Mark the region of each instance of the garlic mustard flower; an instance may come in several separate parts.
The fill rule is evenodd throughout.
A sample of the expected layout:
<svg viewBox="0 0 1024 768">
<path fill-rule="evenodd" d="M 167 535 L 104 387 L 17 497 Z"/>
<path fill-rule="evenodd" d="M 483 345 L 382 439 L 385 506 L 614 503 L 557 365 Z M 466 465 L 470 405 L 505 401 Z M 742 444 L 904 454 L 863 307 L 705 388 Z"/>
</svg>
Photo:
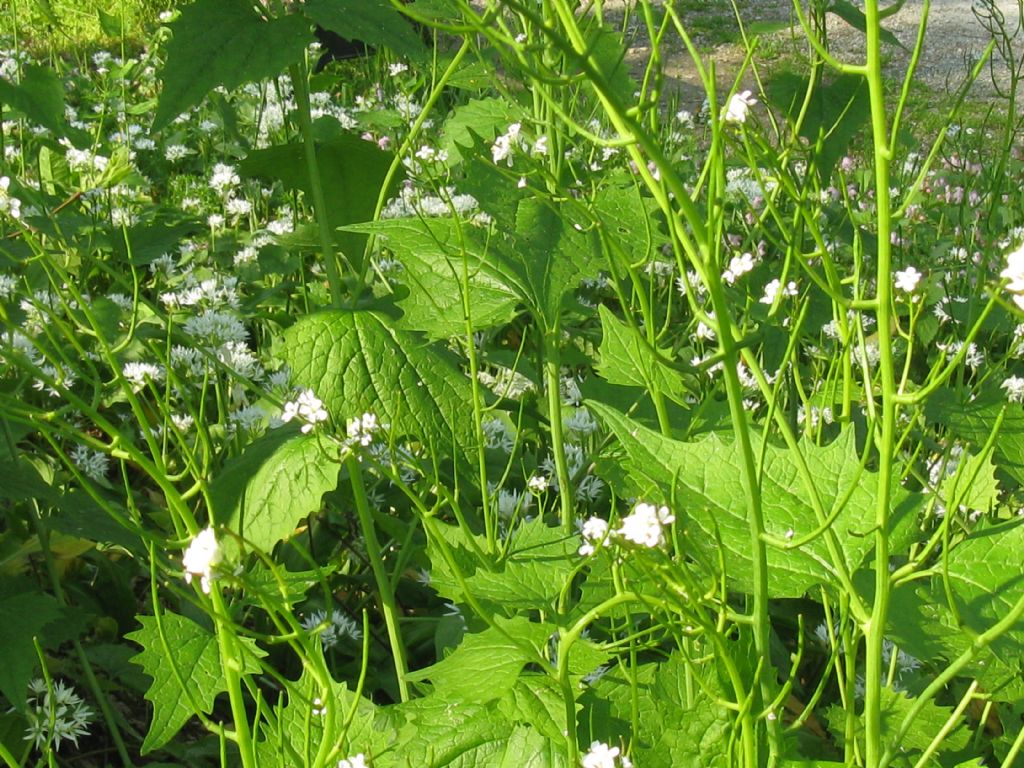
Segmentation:
<svg viewBox="0 0 1024 768">
<path fill-rule="evenodd" d="M 0 176 L 0 213 L 5 213 L 15 220 L 21 217 L 21 200 L 11 196 L 8 191 L 10 184 L 10 178 L 7 176 Z"/>
<path fill-rule="evenodd" d="M 581 757 L 581 768 L 632 768 L 632 764 L 629 758 L 621 754 L 619 747 L 610 747 L 601 741 L 593 741 L 587 753 Z"/>
<path fill-rule="evenodd" d="M 1006 255 L 1007 267 L 1000 273 L 1000 277 L 1009 280 L 1005 288 L 1014 294 L 1013 299 L 1017 306 L 1024 310 L 1024 243 L 1015 250 Z"/>
<path fill-rule="evenodd" d="M 362 416 L 349 419 L 347 423 L 347 434 L 350 440 L 354 443 L 366 447 L 372 443 L 374 434 L 380 427 L 376 415 L 371 413 L 364 413 Z"/>
<path fill-rule="evenodd" d="M 359 753 L 351 757 L 343 759 L 338 762 L 337 768 L 370 768 L 363 753 Z"/>
<path fill-rule="evenodd" d="M 913 292 L 917 286 L 922 276 L 912 265 L 904 270 L 895 273 L 895 287 L 907 293 Z"/>
<path fill-rule="evenodd" d="M 1002 382 L 1000 387 L 1006 391 L 1006 397 L 1009 402 L 1020 403 L 1024 403 L 1024 378 L 1015 376 L 1011 376 Z"/>
<path fill-rule="evenodd" d="M 323 407 L 323 402 L 315 396 L 312 390 L 306 389 L 300 392 L 296 400 L 285 403 L 281 418 L 281 422 L 288 422 L 297 417 L 304 422 L 300 432 L 307 434 L 313 430 L 316 424 L 327 420 L 329 414 Z"/>
<path fill-rule="evenodd" d="M 213 529 L 208 527 L 194 537 L 183 557 L 182 562 L 185 572 L 185 579 L 187 583 L 191 583 L 193 576 L 201 576 L 201 587 L 204 593 L 209 594 L 211 590 L 211 583 L 215 576 L 213 570 L 223 559 L 223 553 Z"/>
<path fill-rule="evenodd" d="M 581 536 L 585 542 L 579 547 L 578 554 L 585 557 L 593 554 L 597 548 L 603 545 L 607 540 L 609 527 L 607 521 L 598 517 L 592 517 L 582 523 L 581 528 Z"/>
<path fill-rule="evenodd" d="M 721 119 L 727 123 L 742 124 L 746 121 L 750 108 L 758 103 L 756 99 L 752 97 L 752 91 L 746 90 L 732 95 L 727 105 L 722 111 Z"/>
<path fill-rule="evenodd" d="M 634 507 L 632 513 L 621 521 L 620 527 L 615 531 L 616 535 L 630 542 L 649 548 L 658 547 L 664 543 L 664 534 L 663 527 L 672 523 L 675 518 L 670 512 L 667 506 L 655 507 L 655 505 L 639 501 Z"/>
</svg>

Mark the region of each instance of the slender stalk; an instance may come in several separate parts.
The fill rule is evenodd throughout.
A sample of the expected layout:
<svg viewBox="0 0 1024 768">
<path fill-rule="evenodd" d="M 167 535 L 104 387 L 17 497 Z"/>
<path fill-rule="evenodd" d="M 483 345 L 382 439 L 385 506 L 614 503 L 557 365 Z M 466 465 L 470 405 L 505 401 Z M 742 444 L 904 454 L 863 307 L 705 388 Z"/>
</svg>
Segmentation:
<svg viewBox="0 0 1024 768">
<path fill-rule="evenodd" d="M 327 275 L 333 307 L 342 307 L 343 298 L 337 251 L 327 217 L 327 207 L 317 158 L 315 141 L 313 135 L 306 66 L 304 61 L 290 66 L 290 71 L 296 101 L 308 178 L 313 199 L 314 213 L 317 224 L 323 261 Z"/>
<path fill-rule="evenodd" d="M 345 463 L 349 474 L 360 525 L 364 538 L 367 554 L 374 577 L 388 634 L 401 702 L 409 701 L 406 654 L 399 627 L 399 615 L 391 582 L 384 568 L 384 559 L 365 491 L 361 465 L 357 456 L 350 454 Z"/>
<path fill-rule="evenodd" d="M 562 425 L 562 407 L 560 393 L 560 362 L 559 339 L 560 332 L 557 322 L 555 329 L 544 331 L 544 366 L 552 446 L 559 489 L 562 529 L 568 535 L 572 534 L 575 517 L 574 502 L 574 494 L 566 460 L 564 435 Z"/>
</svg>

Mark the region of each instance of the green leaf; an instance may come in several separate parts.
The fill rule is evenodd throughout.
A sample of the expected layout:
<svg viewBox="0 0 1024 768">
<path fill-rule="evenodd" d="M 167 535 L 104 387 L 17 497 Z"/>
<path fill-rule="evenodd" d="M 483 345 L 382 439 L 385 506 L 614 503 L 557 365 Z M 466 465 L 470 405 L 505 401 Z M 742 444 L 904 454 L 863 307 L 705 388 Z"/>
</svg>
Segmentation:
<svg viewBox="0 0 1024 768">
<path fill-rule="evenodd" d="M 827 10 L 835 14 L 865 35 L 867 28 L 867 20 L 864 12 L 847 0 L 832 0 Z M 879 32 L 881 41 L 906 49 L 905 47 L 891 31 L 880 27 Z"/>
<path fill-rule="evenodd" d="M 539 517 L 519 527 L 514 536 L 510 552 L 502 561 L 497 570 L 479 569 L 465 579 L 466 589 L 477 600 L 496 605 L 508 612 L 533 610 L 553 611 L 553 606 L 576 570 L 575 553 L 578 542 L 575 537 L 567 538 L 559 527 L 549 527 Z"/>
<path fill-rule="evenodd" d="M 66 136 L 67 128 L 64 110 L 64 90 L 62 82 L 52 69 L 32 64 L 23 64 L 22 69 L 22 80 L 16 85 L 0 77 L 0 103 L 10 106 L 23 114 L 31 121 L 49 129 L 58 136 Z"/>
<path fill-rule="evenodd" d="M 668 501 L 674 486 L 677 517 L 683 512 L 688 519 L 686 540 L 710 554 L 716 554 L 716 536 L 721 538 L 730 583 L 737 589 L 749 593 L 753 587 L 747 507 L 739 445 L 713 434 L 696 442 L 677 442 L 643 427 L 602 403 L 587 403 L 615 433 L 625 453 L 625 467 L 641 492 Z M 822 448 L 805 442 L 800 447 L 826 516 L 833 512 L 837 504 L 844 503 L 830 529 L 840 541 L 838 552 L 850 573 L 859 568 L 873 547 L 870 525 L 876 502 L 878 476 L 861 468 L 852 429 L 844 431 L 833 443 Z M 754 455 L 765 454 L 761 482 L 762 511 L 766 533 L 777 538 L 798 537 L 817 529 L 819 524 L 793 455 L 771 444 L 762 448 L 758 435 L 752 436 Z M 836 573 L 823 535 L 797 549 L 784 550 L 768 546 L 769 588 L 772 597 L 798 597 L 820 583 L 836 583 Z M 891 493 L 895 538 L 905 537 L 923 503 L 923 497 L 898 488 Z"/>
<path fill-rule="evenodd" d="M 577 219 L 568 208 L 560 208 L 541 200 L 530 198 L 521 201 L 518 208 L 515 229 L 507 246 L 495 250 L 492 261 L 504 281 L 515 290 L 545 327 L 550 330 L 556 326 L 564 301 L 584 277 L 596 275 L 601 262 L 596 242 L 583 232 L 586 222 Z"/>
<path fill-rule="evenodd" d="M 196 220 L 176 212 L 166 212 L 127 227 L 123 232 L 120 228 L 113 233 L 112 242 L 114 252 L 120 257 L 137 266 L 146 266 L 172 250 L 185 239 L 202 231 L 206 228 Z"/>
<path fill-rule="evenodd" d="M 998 504 L 1000 491 L 990 450 L 983 455 L 977 454 L 967 454 L 962 457 L 955 473 L 946 477 L 941 481 L 939 491 L 948 510 L 955 500 L 959 498 L 959 505 L 981 513 L 987 513 Z"/>
<path fill-rule="evenodd" d="M 291 427 L 283 427 L 270 431 L 250 445 L 242 455 L 228 462 L 212 483 L 210 493 L 214 521 L 222 522 L 260 551 L 269 552 L 277 542 L 289 537 L 301 520 L 320 510 L 322 495 L 337 488 L 339 465 L 325 455 L 324 444 L 315 433 L 304 435 Z M 225 549 L 232 548 L 227 539 Z"/>
<path fill-rule="evenodd" d="M 611 384 L 643 387 L 647 390 L 656 390 L 682 404 L 690 390 L 685 386 L 680 374 L 667 366 L 659 360 L 639 335 L 637 330 L 619 321 L 606 306 L 600 304 L 599 309 L 602 331 L 602 339 L 599 351 L 599 361 L 595 372 Z M 657 347 L 658 354 L 671 359 L 671 351 Z"/>
<path fill-rule="evenodd" d="M 68 535 L 91 541 L 118 545 L 129 551 L 135 551 L 141 548 L 143 534 L 141 529 L 130 530 L 124 527 L 85 492 L 80 490 L 71 490 L 61 496 L 57 505 L 58 509 L 51 514 L 49 524 L 52 529 Z M 117 504 L 112 504 L 115 508 L 119 508 L 126 520 L 131 519 L 127 512 Z"/>
<path fill-rule="evenodd" d="M 123 15 L 116 15 L 106 12 L 101 8 L 97 8 L 98 19 L 101 31 L 107 36 L 115 38 L 120 38 L 125 30 L 126 25 Z"/>
<path fill-rule="evenodd" d="M 309 22 L 299 14 L 268 20 L 261 18 L 246 0 L 199 0 L 181 8 L 180 17 L 170 25 L 174 36 L 167 46 L 165 64 L 160 73 L 163 88 L 153 120 L 153 131 L 161 130 L 180 114 L 199 104 L 206 95 L 218 85 L 230 91 L 245 83 L 275 76 L 302 57 L 311 38 Z"/>
<path fill-rule="evenodd" d="M 503 714 L 511 721 L 529 724 L 540 733 L 552 739 L 562 739 L 565 721 L 565 701 L 556 681 L 550 675 L 523 673 L 509 692 L 504 696 L 499 705 Z"/>
<path fill-rule="evenodd" d="M 325 730 L 332 726 L 334 734 L 346 734 L 339 746 L 343 755 L 362 752 L 368 755 L 376 755 L 385 752 L 394 742 L 397 735 L 384 716 L 372 702 L 349 691 L 346 684 L 329 679 L 323 688 L 308 668 L 299 680 L 287 686 L 287 704 L 280 710 L 274 727 L 264 726 L 256 745 L 259 765 L 312 765 Z M 353 707 L 355 711 L 351 721 L 346 724 Z"/>
<path fill-rule="evenodd" d="M 395 753 L 373 763 L 375 768 L 412 768 L 416 766 L 432 766 L 452 768 L 488 768 L 499 765 L 504 746 L 514 727 L 495 707 L 472 703 L 456 703 L 442 696 L 432 695 L 398 705 L 391 710 L 393 717 L 404 719 Z"/>
<path fill-rule="evenodd" d="M 49 503 L 56 503 L 61 495 L 51 487 L 40 475 L 37 469 L 29 462 L 19 459 L 0 459 L 0 477 L 5 478 L 0 486 L 0 498 L 14 502 L 31 500 L 35 499 Z"/>
<path fill-rule="evenodd" d="M 471 99 L 466 103 L 455 107 L 445 122 L 441 139 L 441 148 L 448 153 L 450 163 L 455 164 L 467 157 L 467 149 L 470 157 L 482 153 L 487 145 L 495 140 L 498 135 L 504 133 L 510 124 L 522 119 L 522 111 L 519 107 L 502 98 L 489 97 L 480 99 Z M 478 197 L 482 204 L 485 201 Z"/>
<path fill-rule="evenodd" d="M 497 768 L 569 768 L 568 760 L 565 754 L 565 736 L 552 737 L 543 735 L 528 725 L 519 725 L 512 732 L 504 745 L 504 750 L 496 764 Z"/>
<path fill-rule="evenodd" d="M 3 650 L 3 662 L 0 666 L 0 691 L 18 712 L 25 711 L 29 683 L 38 662 L 38 658 L 33 639 L 40 636 L 44 626 L 57 619 L 60 614 L 60 607 L 54 598 L 42 592 L 7 595 L 0 599 L 0 646 Z"/>
<path fill-rule="evenodd" d="M 385 47 L 398 56 L 414 60 L 426 60 L 428 53 L 425 44 L 405 17 L 387 0 L 307 0 L 302 7 L 302 12 L 323 27 L 336 33 L 349 40 L 358 40 L 375 47 Z"/>
<path fill-rule="evenodd" d="M 812 147 L 821 139 L 821 146 L 814 158 L 814 163 L 820 182 L 827 186 L 838 161 L 845 154 L 856 135 L 866 123 L 870 114 L 866 81 L 858 75 L 842 75 L 831 81 L 814 87 L 804 120 L 799 134 L 808 140 Z M 808 78 L 786 71 L 768 81 L 766 88 L 767 96 L 774 106 L 794 118 L 803 108 L 804 97 L 808 86 Z"/>
<path fill-rule="evenodd" d="M 446 217 L 426 219 L 411 218 L 387 220 L 345 228 L 351 232 L 374 232 L 402 263 L 402 270 L 397 276 L 398 281 L 409 289 L 409 294 L 397 302 L 404 312 L 403 327 L 424 332 L 432 339 L 445 339 L 466 334 L 463 304 L 463 278 L 465 274 L 473 331 L 508 323 L 516 314 L 517 296 L 494 275 L 487 262 L 488 247 L 485 238 L 471 226 Z"/>
<path fill-rule="evenodd" d="M 382 151 L 375 144 L 351 135 L 338 135 L 316 143 L 316 153 L 326 208 L 325 215 L 332 230 L 373 219 L 378 196 L 394 157 L 393 153 Z M 240 174 L 250 177 L 260 177 L 281 182 L 284 188 L 303 191 L 308 201 L 312 199 L 312 191 L 302 143 L 293 143 L 275 146 L 251 152 L 239 165 Z M 351 231 L 335 232 L 334 241 L 353 266 L 360 265 L 367 238 L 366 233 Z M 404 173 L 398 172 L 391 181 L 391 190 L 395 190 L 404 178 Z"/>
<path fill-rule="evenodd" d="M 952 586 L 962 625 L 979 635 L 1006 615 L 1019 600 L 1024 599 L 1024 573 L 1020 567 L 1024 554 L 1024 521 L 1017 520 L 1007 524 L 991 527 L 974 533 L 952 549 L 948 556 L 947 578 Z M 1024 629 L 1019 628 L 996 640 L 992 647 L 1012 659 L 1024 643 Z M 944 592 L 937 576 L 933 588 L 937 598 Z"/>
<path fill-rule="evenodd" d="M 142 646 L 143 650 L 132 659 L 153 679 L 145 697 L 154 707 L 152 720 L 141 749 L 144 755 L 167 744 L 197 710 L 207 714 L 212 712 L 215 697 L 227 688 L 215 635 L 189 619 L 166 611 L 159 620 L 163 630 L 163 639 L 155 616 L 138 616 L 142 628 L 124 636 Z M 260 672 L 256 658 L 265 655 L 252 640 L 239 639 L 246 650 L 241 660 L 243 674 Z"/>
<path fill-rule="evenodd" d="M 525 665 L 544 657 L 546 643 L 554 628 L 549 625 L 533 623 L 522 617 L 507 619 L 495 617 L 496 628 L 488 628 L 482 632 L 466 635 L 460 645 L 444 659 L 428 667 L 408 673 L 409 681 L 432 680 L 436 694 L 450 701 L 484 703 L 499 698 L 512 689 Z"/>
<path fill-rule="evenodd" d="M 945 725 L 952 714 L 952 708 L 937 705 L 932 701 L 927 701 L 917 715 L 911 726 L 897 744 L 892 744 L 900 755 L 909 757 L 925 750 Z M 909 713 L 916 701 L 911 696 L 883 687 L 881 691 L 881 722 L 883 744 L 888 745 L 894 741 L 903 720 Z M 847 719 L 845 710 L 838 706 L 833 706 L 825 711 L 830 730 L 841 747 L 846 741 L 845 731 Z M 955 752 L 966 747 L 970 733 L 961 718 L 943 739 L 944 751 Z M 859 741 L 863 738 L 863 718 L 855 718 L 855 736 Z"/>
<path fill-rule="evenodd" d="M 655 201 L 648 197 L 644 197 L 637 182 L 624 175 L 614 177 L 613 182 L 605 184 L 597 193 L 593 201 L 596 222 L 610 240 L 614 241 L 630 263 L 645 263 L 655 254 L 655 250 L 669 240 L 660 229 L 654 214 L 657 209 Z"/>
<path fill-rule="evenodd" d="M 993 458 L 998 467 L 1024 486 L 1024 413 L 1018 408 L 1008 407 L 1004 393 L 991 389 L 974 396 L 961 397 L 949 390 L 940 390 L 927 400 L 925 414 L 929 422 L 946 428 L 954 436 L 980 447 L 988 440 L 1001 412 L 1005 411 L 1000 429 L 995 441 Z"/>
<path fill-rule="evenodd" d="M 280 355 L 292 370 L 293 379 L 298 386 L 312 388 L 339 425 L 365 412 L 373 412 L 399 436 L 412 435 L 432 445 L 451 445 L 453 435 L 457 444 L 463 448 L 476 444 L 471 420 L 465 418 L 466 409 L 471 401 L 470 382 L 458 368 L 451 354 L 442 348 L 427 343 L 419 336 L 393 328 L 389 317 L 374 311 L 335 310 L 316 313 L 304 317 L 284 332 Z"/>
</svg>

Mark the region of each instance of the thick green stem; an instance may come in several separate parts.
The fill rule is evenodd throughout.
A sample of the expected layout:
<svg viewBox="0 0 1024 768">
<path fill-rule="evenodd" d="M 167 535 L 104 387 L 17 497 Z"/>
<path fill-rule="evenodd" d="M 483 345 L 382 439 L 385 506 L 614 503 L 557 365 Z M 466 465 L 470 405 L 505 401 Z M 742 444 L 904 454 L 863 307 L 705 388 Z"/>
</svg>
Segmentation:
<svg viewBox="0 0 1024 768">
<path fill-rule="evenodd" d="M 242 685 L 244 665 L 241 652 L 236 641 L 236 637 L 230 623 L 228 608 L 218 589 L 214 587 L 211 591 L 211 599 L 215 612 L 217 641 L 229 699 L 235 734 L 243 768 L 258 768 L 255 753 L 255 746 L 252 738 Z"/>
<path fill-rule="evenodd" d="M 346 467 L 349 473 L 358 517 L 364 538 L 367 556 L 373 573 L 388 634 L 401 702 L 409 701 L 408 683 L 406 679 L 407 669 L 406 655 L 398 624 L 399 615 L 391 582 L 384 568 L 384 557 L 375 531 L 375 527 L 364 488 L 361 465 L 357 456 L 351 454 L 346 460 Z"/>
<path fill-rule="evenodd" d="M 881 718 L 881 701 L 884 667 L 882 655 L 891 591 L 889 567 L 889 525 L 896 426 L 896 405 L 897 385 L 893 351 L 892 326 L 892 255 L 891 242 L 892 222 L 889 186 L 891 160 L 882 68 L 881 31 L 878 0 L 866 0 L 866 70 L 869 93 L 874 154 L 877 234 L 876 295 L 880 380 L 881 386 L 880 431 L 877 435 L 879 473 L 874 525 L 874 574 L 875 590 L 871 616 L 865 628 L 866 644 L 866 669 L 864 723 L 865 733 L 865 763 L 868 768 L 880 768 L 884 748 Z"/>
</svg>

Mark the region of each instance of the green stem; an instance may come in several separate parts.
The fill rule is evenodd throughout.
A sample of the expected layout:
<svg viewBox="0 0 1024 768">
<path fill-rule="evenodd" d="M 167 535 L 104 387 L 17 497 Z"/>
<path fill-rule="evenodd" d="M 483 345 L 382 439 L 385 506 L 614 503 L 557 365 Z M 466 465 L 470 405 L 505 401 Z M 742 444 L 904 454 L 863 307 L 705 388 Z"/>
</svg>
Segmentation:
<svg viewBox="0 0 1024 768">
<path fill-rule="evenodd" d="M 375 527 L 365 491 L 361 467 L 358 456 L 350 454 L 345 463 L 349 473 L 359 521 L 366 547 L 366 551 L 375 580 L 390 643 L 401 702 L 409 701 L 406 654 L 398 625 L 399 615 L 391 582 L 384 568 L 384 557 L 376 534 Z"/>
<path fill-rule="evenodd" d="M 327 216 L 327 209 L 317 157 L 315 141 L 313 136 L 306 66 L 304 61 L 293 65 L 289 69 L 296 101 L 308 178 L 313 200 L 314 216 L 317 223 L 323 262 L 327 274 L 332 303 L 335 308 L 342 306 L 343 297 L 341 279 L 338 263 L 338 255 Z"/>
<path fill-rule="evenodd" d="M 226 604 L 218 589 L 214 587 L 211 591 L 211 598 L 215 611 L 216 633 L 222 668 L 227 689 L 237 743 L 243 768 L 258 768 L 252 736 L 242 688 L 243 662 L 230 621 L 230 615 Z"/>
<path fill-rule="evenodd" d="M 574 504 L 574 495 L 565 455 L 560 390 L 560 370 L 559 329 L 556 322 L 556 328 L 544 332 L 544 364 L 552 447 L 558 482 L 562 525 L 565 535 L 572 535 L 575 517 Z"/>
<path fill-rule="evenodd" d="M 865 733 L 865 759 L 867 768 L 880 768 L 884 746 L 881 717 L 881 701 L 884 669 L 882 655 L 891 591 L 889 567 L 889 532 L 890 502 L 896 433 L 896 405 L 897 385 L 893 351 L 892 326 L 892 257 L 891 242 L 892 220 L 890 202 L 890 166 L 892 155 L 890 150 L 882 68 L 881 31 L 878 0 L 866 0 L 866 71 L 869 94 L 874 155 L 877 239 L 876 290 L 880 382 L 881 386 L 880 433 L 877 439 L 879 472 L 874 524 L 874 575 L 875 589 L 871 615 L 866 626 L 866 669 L 864 723 Z"/>
</svg>

